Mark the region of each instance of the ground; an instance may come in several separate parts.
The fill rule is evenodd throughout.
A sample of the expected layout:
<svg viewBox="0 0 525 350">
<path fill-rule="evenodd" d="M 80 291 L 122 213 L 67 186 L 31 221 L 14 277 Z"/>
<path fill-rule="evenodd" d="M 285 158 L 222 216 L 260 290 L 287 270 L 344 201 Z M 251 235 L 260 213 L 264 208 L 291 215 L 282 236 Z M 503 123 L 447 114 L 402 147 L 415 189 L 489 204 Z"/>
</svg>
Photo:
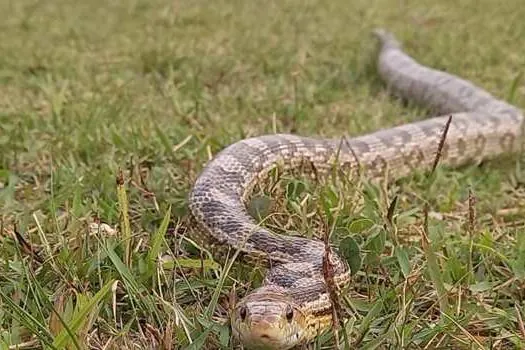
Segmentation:
<svg viewBox="0 0 525 350">
<path fill-rule="evenodd" d="M 124 0 L 120 1 L 22 0 L 0 3 L 0 344 L 6 348 L 182 348 L 201 349 L 233 348 L 227 322 L 228 305 L 260 283 L 265 271 L 238 263 L 222 264 L 191 240 L 193 227 L 187 216 L 187 193 L 207 160 L 227 145 L 248 136 L 279 132 L 325 137 L 350 136 L 421 119 L 429 112 L 391 97 L 379 79 L 374 65 L 378 47 L 370 32 L 379 25 L 395 33 L 409 53 L 423 63 L 464 77 L 521 108 L 525 107 L 524 56 L 525 8 L 519 0 L 497 3 L 491 0 L 351 1 L 269 1 L 262 3 L 224 0 L 212 1 Z M 275 187 L 263 186 L 258 197 L 273 214 L 267 225 L 310 235 L 332 227 L 334 244 L 348 237 L 359 246 L 354 281 L 344 304 L 353 312 L 345 327 L 354 348 L 525 348 L 525 234 L 524 162 L 519 157 L 458 169 L 438 169 L 431 179 L 420 173 L 388 187 L 364 184 L 358 191 L 331 184 L 317 187 L 305 179 L 282 178 Z M 315 348 L 332 348 L 335 337 L 332 332 L 320 338 Z M 392 224 L 388 223 L 387 207 L 397 195 Z M 424 226 L 426 205 L 428 209 L 428 230 Z M 469 207 L 469 190 L 475 200 Z"/>
</svg>

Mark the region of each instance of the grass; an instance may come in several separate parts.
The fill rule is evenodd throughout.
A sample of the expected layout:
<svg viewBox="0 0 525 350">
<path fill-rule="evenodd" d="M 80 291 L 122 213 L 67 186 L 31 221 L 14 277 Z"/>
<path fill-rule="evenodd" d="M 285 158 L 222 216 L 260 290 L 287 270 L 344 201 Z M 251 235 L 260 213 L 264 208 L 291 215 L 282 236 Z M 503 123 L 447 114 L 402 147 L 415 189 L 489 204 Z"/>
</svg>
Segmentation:
<svg viewBox="0 0 525 350">
<path fill-rule="evenodd" d="M 519 106 L 525 108 L 524 57 L 520 44 L 525 34 L 525 9 L 518 0 L 509 0 L 496 6 L 492 0 L 430 1 L 279 1 L 260 4 L 237 1 L 199 1 L 131 0 L 119 1 L 21 0 L 0 2 L 0 343 L 2 349 L 56 348 L 135 349 L 164 348 L 216 349 L 232 347 L 227 320 L 228 305 L 261 282 L 265 270 L 237 263 L 231 256 L 224 264 L 191 240 L 192 227 L 187 218 L 187 193 L 206 160 L 227 145 L 248 136 L 277 132 L 323 136 L 356 135 L 422 118 L 426 111 L 388 96 L 374 69 L 376 45 L 369 32 L 378 25 L 393 31 L 409 53 L 425 64 L 460 75 Z M 334 242 L 355 242 L 360 255 L 351 262 L 360 268 L 344 304 L 353 312 L 346 326 L 352 345 L 360 349 L 413 348 L 525 348 L 525 220 L 524 162 L 510 159 L 456 170 L 438 169 L 431 179 L 418 173 L 393 185 L 328 183 L 318 186 L 306 179 L 285 176 L 258 187 L 253 205 L 259 205 L 270 227 L 316 236 L 333 226 Z M 333 348 L 333 333 L 320 337 L 316 348 Z M 396 196 L 397 203 L 388 222 L 389 205 Z M 469 208 L 469 191 L 477 200 Z M 430 213 L 425 227 L 425 206 Z"/>
</svg>

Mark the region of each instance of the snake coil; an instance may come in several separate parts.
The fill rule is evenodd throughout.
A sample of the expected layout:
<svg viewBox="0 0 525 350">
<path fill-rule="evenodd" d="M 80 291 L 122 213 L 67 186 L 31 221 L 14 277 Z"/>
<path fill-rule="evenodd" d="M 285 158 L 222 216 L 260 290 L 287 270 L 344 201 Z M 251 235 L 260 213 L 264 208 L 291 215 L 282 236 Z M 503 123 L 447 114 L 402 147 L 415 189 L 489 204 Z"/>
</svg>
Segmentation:
<svg viewBox="0 0 525 350">
<path fill-rule="evenodd" d="M 440 112 L 442 116 L 379 131 L 350 139 L 348 143 L 341 145 L 338 139 L 319 139 L 286 134 L 267 135 L 245 139 L 226 147 L 208 163 L 196 181 L 189 198 L 190 210 L 206 240 L 229 246 L 246 254 L 265 258 L 271 267 L 262 286 L 248 294 L 236 306 L 231 315 L 233 334 L 245 347 L 256 348 L 287 349 L 310 342 L 319 334 L 331 326 L 332 318 L 331 304 L 327 293 L 322 271 L 324 248 L 323 242 L 300 237 L 279 235 L 259 225 L 247 212 L 245 202 L 254 185 L 277 166 L 294 170 L 306 161 L 313 166 L 318 176 L 325 174 L 336 164 L 350 174 L 356 174 L 357 166 L 367 179 L 382 178 L 387 170 L 390 178 L 399 178 L 410 174 L 415 169 L 428 171 L 432 165 L 445 123 L 451 114 L 452 118 L 440 160 L 442 164 L 455 167 L 518 152 L 521 146 L 523 114 L 519 109 L 495 97 L 467 81 L 453 75 L 423 66 L 402 51 L 400 43 L 388 32 L 376 29 L 375 33 L 381 44 L 378 62 L 378 72 L 393 94 Z M 350 276 L 347 264 L 334 253 L 335 282 L 338 289 L 350 284 Z"/>
</svg>

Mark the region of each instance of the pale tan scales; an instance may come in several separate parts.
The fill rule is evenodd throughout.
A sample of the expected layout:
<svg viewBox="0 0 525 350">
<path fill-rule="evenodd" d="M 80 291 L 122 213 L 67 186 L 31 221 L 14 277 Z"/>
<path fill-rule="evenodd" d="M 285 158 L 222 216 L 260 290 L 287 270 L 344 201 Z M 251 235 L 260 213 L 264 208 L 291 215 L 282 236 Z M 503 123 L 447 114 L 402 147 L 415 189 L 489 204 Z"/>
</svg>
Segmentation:
<svg viewBox="0 0 525 350">
<path fill-rule="evenodd" d="M 416 169 L 427 172 L 432 165 L 446 121 L 453 115 L 440 162 L 449 166 L 459 166 L 521 151 L 523 113 L 519 109 L 493 96 L 469 82 L 458 77 L 423 66 L 403 52 L 400 45 L 390 33 L 379 30 L 376 34 L 381 43 L 378 64 L 378 72 L 394 94 L 428 107 L 443 116 L 379 131 L 342 142 L 340 138 L 331 140 L 279 134 L 261 136 L 240 141 L 227 147 L 211 160 L 196 181 L 189 198 L 191 212 L 207 240 L 239 250 L 249 256 L 264 257 L 271 266 L 263 286 L 253 291 L 239 302 L 232 314 L 232 327 L 234 335 L 247 347 L 285 349 L 312 341 L 318 333 L 330 327 L 331 319 L 330 305 L 322 273 L 323 243 L 317 240 L 279 235 L 259 225 L 247 212 L 245 202 L 254 185 L 273 167 L 296 168 L 306 162 L 315 168 L 316 175 L 323 175 L 334 166 L 343 169 L 350 177 L 358 173 L 370 179 L 382 177 L 387 170 L 390 180 L 408 175 Z M 335 278 L 339 287 L 347 286 L 350 281 L 348 267 L 334 254 Z"/>
</svg>

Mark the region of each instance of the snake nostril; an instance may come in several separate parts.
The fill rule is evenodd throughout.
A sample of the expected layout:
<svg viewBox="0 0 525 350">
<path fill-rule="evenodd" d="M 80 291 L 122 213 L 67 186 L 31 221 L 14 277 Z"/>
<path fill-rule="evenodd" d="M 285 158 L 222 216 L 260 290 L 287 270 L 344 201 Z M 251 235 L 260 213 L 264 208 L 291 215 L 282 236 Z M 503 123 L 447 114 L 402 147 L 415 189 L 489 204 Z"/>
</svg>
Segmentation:
<svg viewBox="0 0 525 350">
<path fill-rule="evenodd" d="M 293 308 L 289 305 L 287 305 L 286 312 L 286 318 L 288 322 L 291 322 L 293 320 L 294 312 Z"/>
<path fill-rule="evenodd" d="M 247 310 L 245 306 L 241 306 L 239 310 L 239 315 L 242 321 L 244 321 L 246 318 L 247 314 Z"/>
</svg>

